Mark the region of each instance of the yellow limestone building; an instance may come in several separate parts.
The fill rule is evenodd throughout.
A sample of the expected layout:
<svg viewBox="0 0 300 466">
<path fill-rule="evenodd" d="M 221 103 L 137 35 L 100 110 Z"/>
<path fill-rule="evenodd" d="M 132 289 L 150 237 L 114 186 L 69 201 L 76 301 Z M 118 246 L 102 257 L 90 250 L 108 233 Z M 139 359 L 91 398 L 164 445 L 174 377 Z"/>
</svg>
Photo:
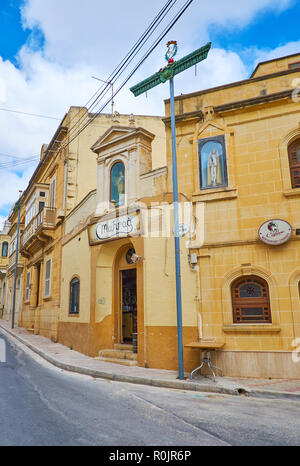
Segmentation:
<svg viewBox="0 0 300 466">
<path fill-rule="evenodd" d="M 213 362 L 228 376 L 299 378 L 300 370 L 296 351 L 300 340 L 300 180 L 300 117 L 299 96 L 296 87 L 300 77 L 300 54 L 259 64 L 249 79 L 175 98 L 176 136 L 181 215 L 181 264 L 183 323 L 184 369 L 189 372 L 199 365 L 201 347 L 209 344 L 218 350 L 212 354 Z M 144 125 L 112 125 L 91 147 L 97 158 L 97 189 L 89 194 L 67 217 L 62 249 L 61 311 L 59 325 L 59 338 L 62 343 L 86 354 L 125 364 L 177 370 L 177 334 L 172 197 L 171 139 L 169 101 L 166 101 L 167 168 L 164 166 L 163 149 L 155 132 Z M 95 195 L 95 209 L 90 201 Z"/>
<path fill-rule="evenodd" d="M 42 147 L 40 161 L 22 197 L 22 220 L 24 224 L 20 238 L 20 254 L 24 258 L 23 281 L 23 301 L 22 310 L 19 320 L 19 324 L 27 329 L 57 341 L 59 337 L 61 314 L 61 303 L 64 298 L 61 294 L 61 285 L 64 280 L 61 273 L 62 269 L 62 241 L 66 232 L 66 219 L 72 212 L 72 218 L 78 219 L 78 209 L 82 202 L 88 203 L 90 209 L 95 203 L 95 196 L 93 192 L 97 184 L 97 162 L 93 153 L 90 149 L 91 145 L 114 123 L 130 124 L 134 120 L 145 122 L 152 128 L 157 128 L 164 135 L 164 126 L 160 117 L 121 115 L 116 112 L 112 115 L 104 114 L 98 115 L 90 114 L 86 108 L 72 107 L 64 117 L 48 145 Z M 72 259 L 76 258 L 81 248 L 77 248 Z M 76 133 L 87 124 L 86 130 Z M 82 291 L 83 298 L 86 291 Z"/>
<path fill-rule="evenodd" d="M 178 165 L 179 189 L 193 204 L 195 217 L 203 224 L 203 235 L 200 242 L 196 239 L 188 247 L 191 267 L 198 276 L 198 338 L 198 343 L 215 342 L 219 349 L 212 355 L 214 363 L 228 376 L 300 378 L 300 365 L 297 351 L 300 341 L 300 111 L 300 96 L 298 87 L 300 82 L 300 53 L 259 64 L 249 79 L 179 97 L 176 98 L 176 134 Z M 169 118 L 166 118 L 168 148 L 167 152 L 169 172 L 168 185 L 171 190 L 171 140 Z M 185 360 L 189 360 L 191 353 L 200 351 L 191 347 L 185 338 Z M 191 318 L 194 310 L 183 302 L 183 319 Z M 182 285 L 184 294 L 189 279 L 183 274 Z M 159 341 L 161 351 L 165 352 L 168 342 Z M 166 115 L 170 112 L 167 100 Z M 186 253 L 182 250 L 182 260 Z M 184 336 L 188 332 L 184 326 Z"/>
</svg>

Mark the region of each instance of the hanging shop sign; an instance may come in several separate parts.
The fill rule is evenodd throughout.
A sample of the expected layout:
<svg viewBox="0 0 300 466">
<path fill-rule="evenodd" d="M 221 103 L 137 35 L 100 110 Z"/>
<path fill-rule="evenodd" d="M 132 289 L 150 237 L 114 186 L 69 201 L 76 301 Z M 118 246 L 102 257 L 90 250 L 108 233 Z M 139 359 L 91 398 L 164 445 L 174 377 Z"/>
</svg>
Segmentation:
<svg viewBox="0 0 300 466">
<path fill-rule="evenodd" d="M 140 214 L 136 212 L 116 217 L 104 219 L 97 223 L 90 226 L 89 231 L 89 238 L 91 244 L 95 244 L 125 237 L 142 235 L 142 232 Z"/>
<path fill-rule="evenodd" d="M 259 229 L 258 234 L 260 239 L 265 243 L 271 245 L 279 245 L 284 243 L 288 241 L 292 234 L 292 229 L 291 225 L 287 222 L 283 220 L 277 219 L 272 219 L 274 220 L 269 220 L 263 223 Z"/>
</svg>

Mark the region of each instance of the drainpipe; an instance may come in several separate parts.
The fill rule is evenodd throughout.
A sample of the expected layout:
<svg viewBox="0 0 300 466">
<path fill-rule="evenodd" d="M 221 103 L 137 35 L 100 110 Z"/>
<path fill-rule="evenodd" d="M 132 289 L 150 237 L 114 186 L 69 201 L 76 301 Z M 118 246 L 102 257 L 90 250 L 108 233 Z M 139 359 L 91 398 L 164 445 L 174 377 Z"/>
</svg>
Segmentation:
<svg viewBox="0 0 300 466">
<path fill-rule="evenodd" d="M 199 265 L 195 265 L 197 266 L 192 267 L 192 271 L 195 272 L 196 276 L 196 287 L 197 293 L 195 297 L 196 307 L 197 318 L 198 336 L 199 340 L 203 338 L 203 324 L 201 312 L 200 307 L 201 306 L 200 301 L 200 278 Z"/>
</svg>

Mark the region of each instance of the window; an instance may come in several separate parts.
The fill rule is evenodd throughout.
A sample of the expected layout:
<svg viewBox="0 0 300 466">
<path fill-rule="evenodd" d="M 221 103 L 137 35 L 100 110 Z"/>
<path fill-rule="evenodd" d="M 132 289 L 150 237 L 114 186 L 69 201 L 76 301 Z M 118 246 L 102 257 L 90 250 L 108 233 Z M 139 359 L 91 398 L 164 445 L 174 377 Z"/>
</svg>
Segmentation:
<svg viewBox="0 0 300 466">
<path fill-rule="evenodd" d="M 292 144 L 291 143 L 288 149 L 289 163 L 290 168 L 291 182 L 292 188 L 299 188 L 300 186 L 300 139 L 295 140 Z"/>
<path fill-rule="evenodd" d="M 295 69 L 300 68 L 300 62 L 296 62 L 294 63 L 290 63 L 288 66 L 289 69 Z"/>
<path fill-rule="evenodd" d="M 117 162 L 112 166 L 110 180 L 110 201 L 115 203 L 115 206 L 119 206 L 124 204 L 125 200 L 125 168 L 123 162 Z"/>
<path fill-rule="evenodd" d="M 8 242 L 4 242 L 2 245 L 2 257 L 7 257 L 8 253 Z"/>
<path fill-rule="evenodd" d="M 80 280 L 76 277 L 71 280 L 70 285 L 70 294 L 69 309 L 69 313 L 72 314 L 79 314 L 79 300 Z"/>
<path fill-rule="evenodd" d="M 29 299 L 30 285 L 30 272 L 27 272 L 26 283 L 25 300 L 26 301 L 30 300 Z"/>
<path fill-rule="evenodd" d="M 40 213 L 43 209 L 45 205 L 45 202 L 41 201 L 39 203 L 39 211 Z"/>
<path fill-rule="evenodd" d="M 199 141 L 199 159 L 200 181 L 200 189 L 209 189 L 213 188 L 224 187 L 228 185 L 227 176 L 226 155 L 225 138 L 223 135 L 212 138 L 205 138 Z"/>
<path fill-rule="evenodd" d="M 255 276 L 244 276 L 236 280 L 232 285 L 231 291 L 232 293 L 233 319 L 233 323 L 272 323 L 271 315 L 268 285 L 262 278 Z"/>
<path fill-rule="evenodd" d="M 55 194 L 56 180 L 55 178 L 51 181 L 50 186 L 50 197 L 49 206 L 50 208 L 54 208 L 55 206 Z"/>
<path fill-rule="evenodd" d="M 36 202 L 35 204 L 36 198 L 36 194 L 35 192 L 28 202 L 26 206 L 26 213 L 25 222 L 25 226 L 27 226 L 35 216 L 36 214 Z"/>
<path fill-rule="evenodd" d="M 45 274 L 45 297 L 49 297 L 50 295 L 50 289 L 51 267 L 51 259 L 50 259 L 46 261 Z"/>
</svg>

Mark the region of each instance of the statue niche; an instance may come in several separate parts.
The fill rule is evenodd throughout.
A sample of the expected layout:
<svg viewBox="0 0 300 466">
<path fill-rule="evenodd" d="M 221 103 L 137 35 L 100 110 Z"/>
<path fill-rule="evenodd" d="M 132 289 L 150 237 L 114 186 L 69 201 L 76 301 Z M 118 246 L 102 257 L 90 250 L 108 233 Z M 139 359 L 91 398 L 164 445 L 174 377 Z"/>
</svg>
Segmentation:
<svg viewBox="0 0 300 466">
<path fill-rule="evenodd" d="M 206 138 L 199 141 L 199 159 L 200 181 L 200 189 L 207 189 L 227 186 L 226 150 L 224 136 L 218 136 L 213 138 Z"/>
</svg>

